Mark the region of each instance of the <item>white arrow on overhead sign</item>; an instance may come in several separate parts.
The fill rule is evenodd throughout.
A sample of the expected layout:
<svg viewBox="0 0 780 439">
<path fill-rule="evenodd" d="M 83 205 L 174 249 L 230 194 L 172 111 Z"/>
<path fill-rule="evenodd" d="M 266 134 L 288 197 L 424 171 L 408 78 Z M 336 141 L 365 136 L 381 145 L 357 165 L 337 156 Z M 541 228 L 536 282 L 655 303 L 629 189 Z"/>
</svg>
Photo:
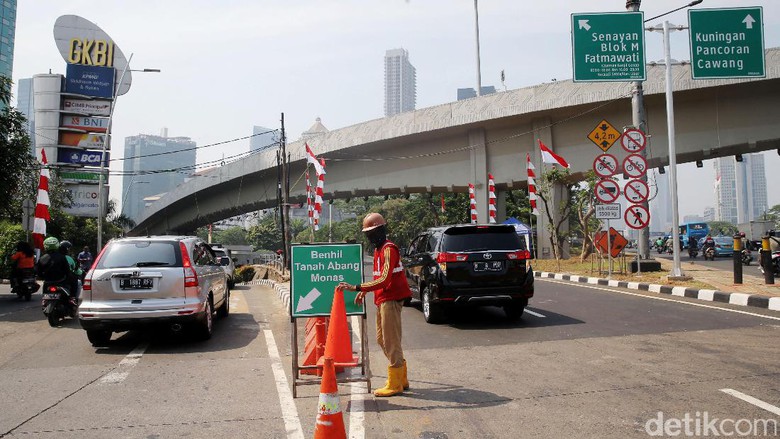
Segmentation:
<svg viewBox="0 0 780 439">
<path fill-rule="evenodd" d="M 578 21 L 579 29 L 584 29 L 587 31 L 588 31 L 592 28 L 591 27 L 588 23 L 589 20 L 585 19 L 581 19 L 579 20 Z"/>
<path fill-rule="evenodd" d="M 752 16 L 748 14 L 742 22 L 746 25 L 746 29 L 752 29 L 755 22 L 755 20 Z"/>
<path fill-rule="evenodd" d="M 300 312 L 308 310 L 313 308 L 312 304 L 321 294 L 315 287 L 305 296 L 300 298 L 297 305 L 296 312 Z"/>
</svg>

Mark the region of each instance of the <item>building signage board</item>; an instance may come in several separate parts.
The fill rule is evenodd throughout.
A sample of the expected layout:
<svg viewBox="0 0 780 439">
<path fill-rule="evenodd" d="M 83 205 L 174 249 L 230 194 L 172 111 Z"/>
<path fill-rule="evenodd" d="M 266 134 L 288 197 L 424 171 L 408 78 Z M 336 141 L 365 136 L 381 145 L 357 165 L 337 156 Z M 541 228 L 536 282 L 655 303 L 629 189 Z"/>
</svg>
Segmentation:
<svg viewBox="0 0 780 439">
<path fill-rule="evenodd" d="M 335 287 L 340 282 L 346 282 L 354 285 L 362 282 L 363 277 L 362 246 L 358 244 L 309 244 L 304 245 L 292 245 L 291 250 L 291 317 L 330 316 Z M 363 315 L 365 311 L 365 304 L 357 305 L 353 302 L 357 292 L 344 291 L 344 296 L 347 315 Z"/>
<path fill-rule="evenodd" d="M 95 132 L 106 133 L 108 126 L 108 118 L 93 117 L 69 115 L 63 115 L 62 117 L 60 126 L 64 128 L 69 128 L 87 131 L 88 132 Z"/>
<path fill-rule="evenodd" d="M 64 188 L 71 194 L 72 203 L 70 207 L 64 207 L 63 211 L 71 215 L 87 217 L 97 217 L 99 207 L 98 196 L 99 196 L 98 185 L 82 184 L 75 185 L 65 185 Z M 106 206 L 108 201 L 108 187 L 104 187 L 104 206 Z"/>
<path fill-rule="evenodd" d="M 66 93 L 71 93 L 101 98 L 113 99 L 115 69 L 108 67 L 88 66 L 77 64 L 67 64 L 65 88 Z"/>
<path fill-rule="evenodd" d="M 573 74 L 575 82 L 632 81 L 642 81 L 646 79 L 643 14 L 643 12 L 590 13 L 575 13 L 571 15 Z"/>
<path fill-rule="evenodd" d="M 57 149 L 57 162 L 61 163 L 85 166 L 100 166 L 102 151 L 92 151 L 61 147 Z M 108 162 L 110 154 L 107 151 L 104 162 L 105 166 L 108 166 Z"/>
<path fill-rule="evenodd" d="M 59 137 L 59 145 L 87 148 L 102 148 L 104 144 L 106 135 L 104 134 L 86 134 L 70 132 L 60 132 Z"/>
<path fill-rule="evenodd" d="M 58 175 L 59 179 L 65 182 L 84 183 L 88 183 L 99 184 L 99 173 L 95 172 L 79 171 L 75 171 L 59 170 Z M 107 184 L 107 179 L 105 175 L 103 177 L 103 182 Z"/>
<path fill-rule="evenodd" d="M 765 67 L 764 29 L 763 7 L 753 7 L 714 9 L 692 9 L 688 10 L 692 79 L 739 78 L 757 78 L 766 76 Z"/>
<path fill-rule="evenodd" d="M 63 110 L 66 112 L 74 112 L 92 116 L 102 116 L 107 117 L 110 115 L 111 101 L 103 100 L 87 100 L 67 99 L 67 98 L 63 100 Z"/>
</svg>

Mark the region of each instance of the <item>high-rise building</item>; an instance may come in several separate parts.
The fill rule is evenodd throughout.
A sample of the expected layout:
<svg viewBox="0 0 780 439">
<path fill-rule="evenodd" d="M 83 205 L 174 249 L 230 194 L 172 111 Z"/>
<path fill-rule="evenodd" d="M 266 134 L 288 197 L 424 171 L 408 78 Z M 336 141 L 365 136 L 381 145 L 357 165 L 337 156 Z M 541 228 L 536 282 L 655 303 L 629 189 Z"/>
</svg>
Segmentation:
<svg viewBox="0 0 780 439">
<path fill-rule="evenodd" d="M 253 126 L 253 137 L 250 138 L 250 151 L 259 151 L 278 146 L 279 144 L 279 136 L 275 130 L 259 126 Z"/>
<path fill-rule="evenodd" d="M 716 208 L 716 215 L 718 220 L 737 224 L 754 220 L 763 215 L 768 206 L 764 156 L 761 152 L 756 154 L 742 155 L 742 162 L 737 162 L 734 157 L 717 158 L 713 161 L 716 173 L 715 191 L 717 203 Z"/>
<path fill-rule="evenodd" d="M 716 220 L 716 212 L 715 208 L 711 207 L 706 207 L 703 212 L 703 220 L 706 222 L 711 222 Z"/>
<path fill-rule="evenodd" d="M 35 113 L 33 103 L 34 90 L 33 87 L 33 78 L 24 78 L 18 80 L 18 89 L 16 94 L 17 106 L 17 110 L 24 114 L 27 120 L 26 129 L 30 137 L 31 154 L 35 155 L 35 138 L 34 134 L 35 130 Z"/>
<path fill-rule="evenodd" d="M 457 91 L 457 101 L 473 98 L 477 96 L 475 88 L 458 88 Z M 483 96 L 496 93 L 496 89 L 495 86 L 481 86 L 481 96 Z"/>
<path fill-rule="evenodd" d="M 408 111 L 413 111 L 416 106 L 416 70 L 409 61 L 408 50 L 402 49 L 397 49 L 387 50 L 385 56 L 385 116 L 389 116 Z"/>
<path fill-rule="evenodd" d="M 3 0 L 0 4 L 0 75 L 8 78 L 12 78 L 13 63 L 15 35 L 17 0 Z"/>
<path fill-rule="evenodd" d="M 122 185 L 122 212 L 136 222 L 142 215 L 145 205 L 144 199 L 160 195 L 170 191 L 183 182 L 188 175 L 194 172 L 196 161 L 196 143 L 187 137 L 167 137 L 142 134 L 125 138 L 124 157 L 124 175 Z"/>
<path fill-rule="evenodd" d="M 670 200 L 669 183 L 668 174 L 664 173 L 655 172 L 648 182 L 651 187 L 650 193 L 651 199 L 649 204 L 651 217 L 650 226 L 650 231 L 658 233 L 667 233 L 671 230 L 672 224 L 672 212 Z"/>
</svg>

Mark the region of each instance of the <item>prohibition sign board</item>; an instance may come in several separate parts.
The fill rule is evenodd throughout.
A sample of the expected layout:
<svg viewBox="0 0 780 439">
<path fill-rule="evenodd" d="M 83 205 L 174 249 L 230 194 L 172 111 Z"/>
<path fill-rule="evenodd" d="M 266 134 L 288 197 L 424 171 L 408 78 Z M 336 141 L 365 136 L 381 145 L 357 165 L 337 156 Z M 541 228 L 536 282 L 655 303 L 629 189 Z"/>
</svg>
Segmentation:
<svg viewBox="0 0 780 439">
<path fill-rule="evenodd" d="M 596 157 L 593 164 L 593 168 L 596 175 L 602 178 L 608 178 L 612 176 L 617 172 L 618 168 L 618 161 L 616 157 L 610 154 L 601 154 Z"/>
<path fill-rule="evenodd" d="M 641 180 L 635 179 L 627 182 L 624 189 L 624 195 L 627 200 L 632 203 L 642 203 L 648 200 L 649 196 L 649 188 L 646 182 Z"/>
<path fill-rule="evenodd" d="M 630 154 L 624 159 L 623 164 L 623 168 L 625 173 L 629 176 L 633 178 L 638 178 L 645 175 L 647 167 L 647 163 L 644 157 L 638 154 Z"/>
<path fill-rule="evenodd" d="M 646 143 L 646 137 L 644 133 L 640 130 L 633 128 L 625 130 L 621 137 L 620 142 L 624 150 L 630 153 L 635 153 L 640 152 L 645 149 Z"/>
<path fill-rule="evenodd" d="M 606 179 L 604 180 L 600 180 L 596 183 L 595 188 L 595 195 L 598 201 L 608 204 L 612 203 L 617 200 L 620 195 L 620 188 L 618 183 L 613 180 Z"/>
<path fill-rule="evenodd" d="M 649 224 L 650 216 L 649 212 L 644 206 L 640 205 L 630 205 L 626 210 L 624 215 L 624 219 L 627 226 L 637 230 L 644 228 Z"/>
</svg>

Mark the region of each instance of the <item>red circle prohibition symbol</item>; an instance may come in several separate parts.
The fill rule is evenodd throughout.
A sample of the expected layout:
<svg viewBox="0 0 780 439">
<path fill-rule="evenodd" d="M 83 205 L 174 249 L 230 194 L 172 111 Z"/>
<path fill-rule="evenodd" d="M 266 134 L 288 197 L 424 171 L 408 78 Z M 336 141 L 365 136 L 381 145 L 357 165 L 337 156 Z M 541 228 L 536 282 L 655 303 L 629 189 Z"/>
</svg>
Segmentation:
<svg viewBox="0 0 780 439">
<path fill-rule="evenodd" d="M 644 157 L 638 154 L 630 154 L 624 159 L 623 164 L 623 169 L 625 173 L 629 176 L 633 178 L 637 178 L 645 175 L 647 168 L 647 163 Z"/>
<path fill-rule="evenodd" d="M 650 219 L 650 215 L 647 209 L 640 205 L 630 205 L 626 210 L 624 216 L 624 220 L 627 226 L 638 230 L 647 227 Z"/>
<path fill-rule="evenodd" d="M 641 130 L 633 128 L 625 131 L 622 135 L 620 141 L 621 145 L 625 151 L 632 153 L 641 152 L 645 148 L 646 144 L 646 136 Z"/>
<path fill-rule="evenodd" d="M 618 184 L 613 180 L 599 180 L 596 184 L 594 189 L 595 195 L 598 200 L 603 203 L 611 203 L 615 201 L 619 197 L 621 192 Z"/>
<path fill-rule="evenodd" d="M 593 168 L 596 175 L 602 178 L 608 178 L 612 176 L 617 173 L 618 163 L 618 159 L 614 156 L 610 154 L 599 154 L 595 159 L 593 163 Z"/>
<path fill-rule="evenodd" d="M 625 196 L 627 200 L 633 203 L 641 203 L 647 201 L 649 197 L 649 188 L 646 182 L 641 180 L 635 179 L 627 182 L 623 191 Z"/>
</svg>

